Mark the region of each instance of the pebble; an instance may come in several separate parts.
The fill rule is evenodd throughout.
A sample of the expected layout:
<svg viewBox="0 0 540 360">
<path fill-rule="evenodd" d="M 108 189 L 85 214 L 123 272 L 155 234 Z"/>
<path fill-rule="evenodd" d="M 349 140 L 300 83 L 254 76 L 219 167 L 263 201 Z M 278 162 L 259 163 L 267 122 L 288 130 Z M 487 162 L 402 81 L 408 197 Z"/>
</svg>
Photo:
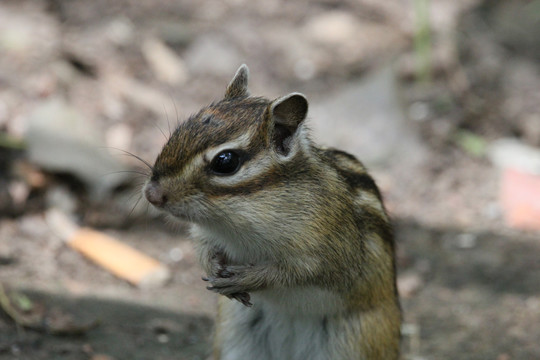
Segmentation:
<svg viewBox="0 0 540 360">
<path fill-rule="evenodd" d="M 173 85 L 177 85 L 185 83 L 188 78 L 188 73 L 187 68 L 183 60 L 170 48 L 158 38 L 149 36 L 142 42 L 141 50 L 148 64 L 158 80 Z"/>
<path fill-rule="evenodd" d="M 468 233 L 464 233 L 457 236 L 457 246 L 462 249 L 470 249 L 475 247 L 477 243 L 477 236 L 474 234 Z"/>
<path fill-rule="evenodd" d="M 361 29 L 358 19 L 354 16 L 346 12 L 339 11 L 330 12 L 324 13 L 311 19 L 305 26 L 304 32 L 310 35 L 311 38 L 317 42 L 325 44 L 339 44 L 348 43 L 357 36 Z"/>
<path fill-rule="evenodd" d="M 98 198 L 105 196 L 117 186 L 126 180 L 128 175 L 121 170 L 127 170 L 125 165 L 114 159 L 104 147 L 97 130 L 91 126 L 92 122 L 76 109 L 59 98 L 52 98 L 40 103 L 29 117 L 26 138 L 29 158 L 32 163 L 44 169 L 54 172 L 60 172 L 72 174 L 88 185 L 90 192 Z"/>
<path fill-rule="evenodd" d="M 535 147 L 529 146 L 515 139 L 505 138 L 493 142 L 488 149 L 488 155 L 493 164 L 501 168 L 511 168 L 532 174 L 540 175 L 540 149 Z"/>
<path fill-rule="evenodd" d="M 397 283 L 398 291 L 401 297 L 406 298 L 410 298 L 414 296 L 423 286 L 424 282 L 422 278 L 419 274 L 415 273 L 409 273 L 398 276 Z"/>
</svg>

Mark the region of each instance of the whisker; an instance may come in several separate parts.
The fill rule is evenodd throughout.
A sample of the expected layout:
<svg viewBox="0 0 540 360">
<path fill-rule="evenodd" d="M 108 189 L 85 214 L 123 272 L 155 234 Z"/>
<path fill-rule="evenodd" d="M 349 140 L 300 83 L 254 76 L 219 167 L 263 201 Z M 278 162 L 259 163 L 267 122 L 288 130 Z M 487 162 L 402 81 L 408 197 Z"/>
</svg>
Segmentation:
<svg viewBox="0 0 540 360">
<path fill-rule="evenodd" d="M 169 139 L 172 135 L 171 128 L 170 126 L 170 123 L 167 111 L 166 114 L 166 118 L 168 127 L 169 135 Z M 165 109 L 165 104 L 164 107 Z"/>
<path fill-rule="evenodd" d="M 140 194 L 139 194 L 140 195 L 139 197 L 133 206 L 127 217 L 130 218 L 132 215 L 135 209 L 139 203 L 142 199 L 142 195 Z"/>
<path fill-rule="evenodd" d="M 169 91 L 168 93 L 170 100 L 173 105 L 174 106 L 177 118 L 178 118 L 178 112 L 172 93 Z M 167 122 L 169 133 L 169 137 L 172 137 L 172 132 L 173 134 L 171 127 L 170 120 L 168 116 L 168 114 L 165 109 Z M 164 107 L 165 108 L 165 104 Z"/>
<path fill-rule="evenodd" d="M 128 151 L 121 149 L 113 147 L 106 147 L 106 148 L 112 149 L 123 152 L 124 153 L 123 155 L 131 156 L 132 157 L 138 160 L 148 167 L 151 170 L 149 171 L 153 171 L 153 167 L 150 163 L 138 156 Z"/>
<path fill-rule="evenodd" d="M 171 100 L 173 104 L 175 110 L 176 116 L 176 124 L 178 127 L 180 123 L 178 109 L 176 103 L 172 97 L 171 95 Z"/>
<path fill-rule="evenodd" d="M 158 124 L 154 122 L 154 127 L 156 127 L 162 134 L 166 141 L 168 141 L 170 137 L 167 137 L 167 136 Z M 167 122 L 169 121 L 168 119 L 168 115 L 166 111 L 165 106 L 164 107 L 165 114 L 166 116 Z"/>
<path fill-rule="evenodd" d="M 139 196 L 143 197 L 142 196 L 142 193 L 140 189 L 132 189 L 132 193 L 129 195 L 128 200 L 129 201 L 131 201 L 134 197 Z M 137 185 L 138 188 L 143 186 L 142 185 L 141 183 L 138 187 Z"/>
<path fill-rule="evenodd" d="M 132 170 L 124 170 L 120 171 L 116 171 L 110 172 L 104 175 L 110 175 L 122 173 L 127 173 L 136 174 L 142 176 L 147 177 L 151 174 L 142 171 Z"/>
<path fill-rule="evenodd" d="M 211 211 L 222 217 L 225 221 L 229 220 L 229 215 L 227 212 L 220 208 L 215 206 L 210 200 L 206 199 L 202 198 L 204 199 L 200 199 L 200 203 L 207 209 L 207 213 Z"/>
</svg>

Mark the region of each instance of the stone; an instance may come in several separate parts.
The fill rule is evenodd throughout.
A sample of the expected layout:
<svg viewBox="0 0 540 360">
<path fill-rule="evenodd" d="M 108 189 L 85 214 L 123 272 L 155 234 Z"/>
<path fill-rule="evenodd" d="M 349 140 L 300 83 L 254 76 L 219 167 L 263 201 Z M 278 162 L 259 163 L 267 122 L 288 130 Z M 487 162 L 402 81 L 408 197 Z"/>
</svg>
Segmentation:
<svg viewBox="0 0 540 360">
<path fill-rule="evenodd" d="M 398 158 L 417 163 L 425 159 L 426 151 L 419 138 L 410 125 L 398 98 L 394 71 L 391 66 L 386 66 L 377 72 L 351 84 L 343 89 L 325 99 L 317 101 L 308 114 L 315 138 L 321 143 L 339 148 L 349 152 L 357 156 L 369 166 L 383 166 Z"/>
<path fill-rule="evenodd" d="M 28 155 L 31 162 L 42 168 L 52 172 L 72 174 L 88 186 L 90 193 L 98 199 L 107 196 L 113 189 L 127 180 L 129 176 L 123 171 L 127 170 L 127 166 L 115 160 L 104 147 L 96 129 L 91 126 L 91 122 L 75 109 L 59 98 L 53 98 L 38 105 L 28 118 L 28 128 L 25 136 L 28 148 Z"/>
<path fill-rule="evenodd" d="M 159 39 L 155 37 L 148 36 L 143 42 L 141 49 L 144 56 L 150 67 L 158 80 L 173 85 L 183 84 L 188 78 L 187 68 L 184 62 L 175 52 Z"/>
<path fill-rule="evenodd" d="M 184 55 L 185 62 L 190 73 L 229 77 L 232 69 L 236 69 L 242 64 L 243 60 L 236 46 L 220 36 L 216 34 L 208 34 L 198 39 L 189 46 Z"/>
<path fill-rule="evenodd" d="M 504 169 L 511 168 L 519 170 L 526 173 L 540 175 L 540 149 L 527 145 L 516 139 L 504 138 L 493 142 L 488 149 L 488 156 L 493 163 L 497 166 Z"/>
</svg>

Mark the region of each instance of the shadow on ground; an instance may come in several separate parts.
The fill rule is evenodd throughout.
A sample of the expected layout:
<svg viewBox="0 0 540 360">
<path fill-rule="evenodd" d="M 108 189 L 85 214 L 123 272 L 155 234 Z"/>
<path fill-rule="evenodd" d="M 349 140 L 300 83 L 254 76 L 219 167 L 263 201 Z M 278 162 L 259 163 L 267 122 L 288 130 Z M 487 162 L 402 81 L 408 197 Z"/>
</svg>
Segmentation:
<svg viewBox="0 0 540 360">
<path fill-rule="evenodd" d="M 540 328 L 540 293 L 538 287 L 540 283 L 540 243 L 537 236 L 513 233 L 503 234 L 464 232 L 457 230 L 427 229 L 416 224 L 401 221 L 396 225 L 399 273 L 401 277 L 411 275 L 420 279 L 418 287 L 401 298 L 407 330 L 403 338 L 403 359 L 527 359 L 540 358 Z M 205 359 L 209 351 L 212 320 L 207 317 L 120 302 L 91 298 L 69 298 L 28 291 L 32 298 L 39 299 L 50 307 L 57 307 L 81 320 L 101 320 L 100 326 L 79 337 L 62 337 L 30 331 L 21 332 L 4 317 L 0 317 L 0 358 L 41 360 L 50 359 L 102 359 L 95 354 L 104 354 L 114 359 L 152 359 L 156 360 L 175 359 Z"/>
<path fill-rule="evenodd" d="M 497 234 L 486 232 L 464 232 L 457 230 L 442 230 L 426 229 L 414 224 L 400 223 L 397 227 L 397 240 L 399 252 L 399 274 L 413 273 L 421 279 L 422 285 L 416 294 L 402 299 L 406 322 L 415 326 L 419 333 L 415 339 L 404 338 L 406 353 L 428 359 L 527 359 L 540 358 L 540 346 L 537 340 L 540 336 L 540 330 L 537 325 L 540 321 L 540 261 L 540 244 L 538 236 L 517 233 Z"/>
<path fill-rule="evenodd" d="M 57 359 L 75 360 L 88 359 L 110 359 L 155 360 L 204 359 L 207 355 L 212 322 L 208 317 L 175 313 L 170 311 L 123 302 L 105 300 L 94 298 L 69 298 L 48 294 L 29 291 L 27 293 L 33 300 L 44 304 L 52 309 L 60 308 L 81 322 L 99 321 L 99 325 L 80 336 L 61 336 L 26 330 L 17 330 L 13 324 L 5 324 L 0 318 L 0 359 L 52 360 Z"/>
</svg>

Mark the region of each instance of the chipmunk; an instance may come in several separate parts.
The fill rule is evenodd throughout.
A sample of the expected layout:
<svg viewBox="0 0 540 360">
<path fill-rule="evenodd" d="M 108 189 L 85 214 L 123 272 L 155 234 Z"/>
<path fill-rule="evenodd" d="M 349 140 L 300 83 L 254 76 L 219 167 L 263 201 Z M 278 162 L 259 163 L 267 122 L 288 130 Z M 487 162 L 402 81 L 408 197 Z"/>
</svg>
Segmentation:
<svg viewBox="0 0 540 360">
<path fill-rule="evenodd" d="M 203 279 L 209 284 L 208 289 L 220 295 L 213 357 L 222 360 L 259 360 L 398 359 L 401 315 L 396 285 L 393 234 L 379 190 L 361 162 L 345 151 L 319 148 L 311 141 L 305 122 L 308 106 L 305 95 L 294 93 L 273 100 L 250 96 L 248 88 L 248 67 L 242 64 L 228 86 L 223 99 L 204 108 L 178 126 L 156 159 L 151 175 L 144 188 L 144 194 L 150 203 L 175 217 L 192 223 L 191 232 L 200 262 L 207 275 Z"/>
</svg>

